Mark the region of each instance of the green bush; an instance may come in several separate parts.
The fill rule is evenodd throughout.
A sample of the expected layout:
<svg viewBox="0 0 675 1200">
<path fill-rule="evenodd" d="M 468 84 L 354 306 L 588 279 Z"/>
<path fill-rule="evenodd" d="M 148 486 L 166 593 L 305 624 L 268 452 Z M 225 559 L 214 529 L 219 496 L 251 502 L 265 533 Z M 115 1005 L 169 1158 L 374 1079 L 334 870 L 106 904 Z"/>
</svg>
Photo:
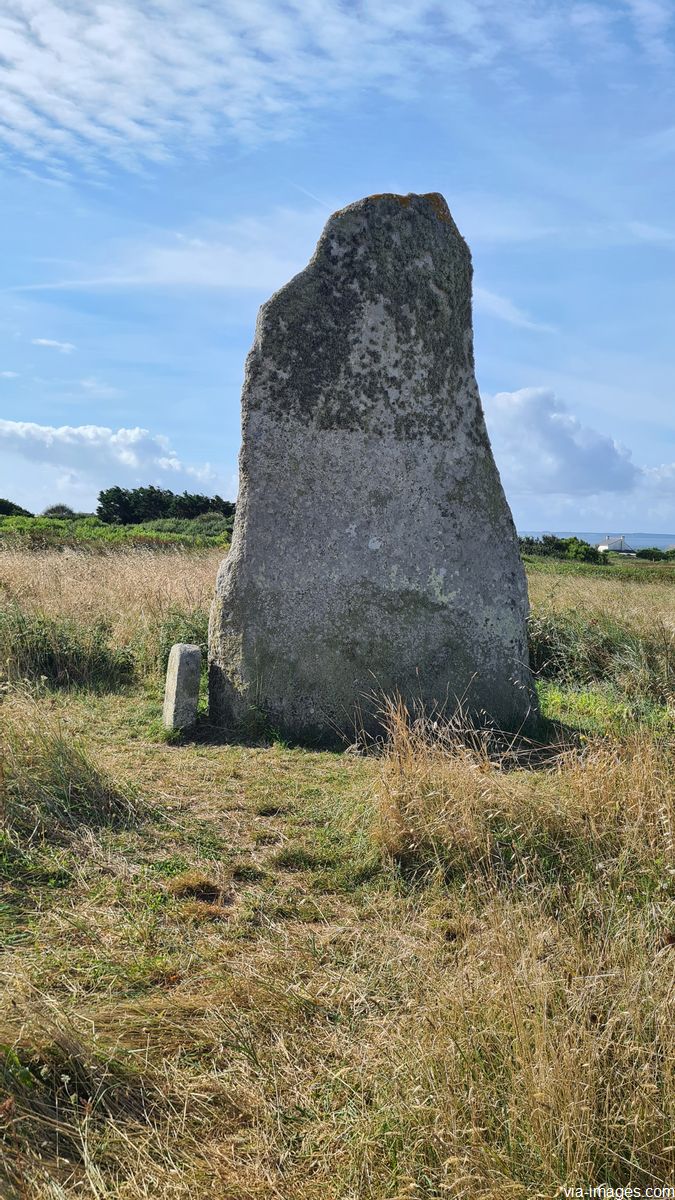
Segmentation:
<svg viewBox="0 0 675 1200">
<path fill-rule="evenodd" d="M 24 509 L 20 506 L 6 499 L 0 498 L 0 516 L 24 516 L 28 517 L 33 515 L 29 511 Z"/>
<path fill-rule="evenodd" d="M 100 491 L 98 499 L 97 515 L 107 523 L 122 525 L 132 525 L 166 518 L 193 519 L 202 514 L 219 514 L 227 518 L 233 518 L 235 505 L 231 502 L 223 500 L 220 496 L 209 497 L 205 495 L 188 493 L 176 494 L 169 490 L 150 486 L 127 489 L 116 486 Z"/>
<path fill-rule="evenodd" d="M 518 538 L 521 554 L 552 558 L 562 560 L 567 559 L 599 565 L 606 565 L 608 561 L 608 556 L 587 542 L 577 537 L 560 538 L 551 534 L 544 534 L 541 538 L 529 536 Z"/>
<path fill-rule="evenodd" d="M 44 517 L 49 517 L 68 520 L 76 517 L 76 513 L 70 506 L 60 503 L 48 506 L 44 509 L 41 515 Z"/>
</svg>

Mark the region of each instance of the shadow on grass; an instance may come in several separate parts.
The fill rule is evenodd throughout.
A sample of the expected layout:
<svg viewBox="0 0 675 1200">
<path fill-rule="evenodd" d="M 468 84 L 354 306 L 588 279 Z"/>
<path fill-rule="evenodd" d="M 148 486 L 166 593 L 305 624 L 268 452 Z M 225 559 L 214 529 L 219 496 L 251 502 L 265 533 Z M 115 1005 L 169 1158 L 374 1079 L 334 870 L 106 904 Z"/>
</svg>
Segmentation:
<svg viewBox="0 0 675 1200">
<path fill-rule="evenodd" d="M 474 725 L 453 726 L 448 738 L 448 723 L 417 718 L 426 722 L 430 736 L 434 735 L 433 725 L 437 725 L 438 741 L 449 748 L 453 744 L 473 747 L 506 769 L 546 769 L 554 765 L 562 753 L 581 748 L 585 736 L 582 731 L 561 721 L 540 716 L 535 728 L 527 735 Z M 376 757 L 386 750 L 389 741 L 388 724 L 384 719 L 380 735 L 363 735 L 352 740 L 347 737 L 299 738 L 284 736 L 263 721 L 244 725 L 222 725 L 214 723 L 207 712 L 200 712 L 194 726 L 182 731 L 163 732 L 164 740 L 173 745 L 237 746 L 260 749 L 278 748 L 320 753 L 353 754 Z"/>
</svg>

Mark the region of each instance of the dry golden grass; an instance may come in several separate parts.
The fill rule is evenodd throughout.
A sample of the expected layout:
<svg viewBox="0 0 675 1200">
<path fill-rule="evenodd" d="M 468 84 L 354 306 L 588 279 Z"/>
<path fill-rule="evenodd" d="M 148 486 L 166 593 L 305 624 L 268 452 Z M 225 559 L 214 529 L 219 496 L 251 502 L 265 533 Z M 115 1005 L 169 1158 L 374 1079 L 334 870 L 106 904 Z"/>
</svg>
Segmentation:
<svg viewBox="0 0 675 1200">
<path fill-rule="evenodd" d="M 135 640 L 145 640 L 149 631 L 158 626 L 172 610 L 207 611 L 214 591 L 216 574 L 225 552 L 218 550 L 115 550 L 105 554 L 92 554 L 73 550 L 40 552 L 1 548 L 0 553 L 0 602 L 14 601 L 24 611 L 45 613 L 49 616 L 74 618 L 83 624 L 93 624 L 100 619 L 109 622 L 114 640 L 125 646 Z"/>
<path fill-rule="evenodd" d="M 391 743 L 381 758 L 317 753 L 273 745 L 164 744 L 153 733 L 161 693 L 34 691 L 7 686 L 0 702 L 0 750 L 4 747 L 5 838 L 0 838 L 0 916 L 5 945 L 0 967 L 0 1153 L 5 1156 L 0 1193 L 16 1200 L 409 1200 L 552 1200 L 563 1186 L 651 1186 L 675 1182 L 673 827 L 675 784 L 672 742 L 635 724 L 621 737 L 587 739 L 578 750 L 558 751 L 536 769 L 498 760 L 475 738 L 471 747 L 393 714 Z M 175 606 L 208 605 L 219 555 L 117 554 L 102 558 L 0 555 L 0 576 L 25 608 L 109 619 L 126 639 L 149 637 L 167 577 Z M 554 602 L 619 613 L 648 604 L 665 622 L 667 599 L 641 585 L 538 577 L 532 590 L 556 586 Z M 97 792 L 134 799 L 120 823 L 116 808 L 92 821 Z"/>
<path fill-rule="evenodd" d="M 17 601 L 22 607 L 55 615 L 67 615 L 89 620 L 101 617 L 129 625 L 145 618 L 155 619 L 170 607 L 209 608 L 217 571 L 225 552 L 221 550 L 119 550 L 93 555 L 87 552 L 46 550 L 39 552 L 4 547 L 0 549 L 0 596 Z M 675 624 L 675 598 L 673 586 L 656 580 L 645 583 L 613 576 L 608 568 L 606 576 L 531 572 L 528 580 L 531 604 L 550 604 L 560 609 L 580 608 L 640 624 L 661 620 L 671 625 Z"/>
<path fill-rule="evenodd" d="M 411 723 L 401 705 L 389 705 L 390 742 L 386 753 L 385 786 L 381 793 L 382 841 L 394 856 L 405 863 L 439 866 L 445 872 L 503 872 L 520 885 L 550 876 L 556 882 L 579 867 L 595 871 L 599 862 L 604 872 L 650 873 L 656 860 L 671 869 L 675 867 L 675 745 L 670 740 L 659 743 L 640 729 L 620 743 L 601 739 L 587 742 L 584 749 L 562 749 L 548 761 L 545 769 L 514 770 L 515 748 L 498 759 L 480 746 L 461 745 L 453 727 L 449 736 L 423 719 Z"/>
<path fill-rule="evenodd" d="M 672 632 L 675 628 L 675 586 L 655 580 L 645 583 L 613 577 L 608 567 L 606 578 L 596 575 L 532 573 L 527 577 L 530 600 L 533 607 L 551 607 L 559 611 L 572 609 L 591 614 L 596 613 L 652 635 L 659 623 Z"/>
</svg>

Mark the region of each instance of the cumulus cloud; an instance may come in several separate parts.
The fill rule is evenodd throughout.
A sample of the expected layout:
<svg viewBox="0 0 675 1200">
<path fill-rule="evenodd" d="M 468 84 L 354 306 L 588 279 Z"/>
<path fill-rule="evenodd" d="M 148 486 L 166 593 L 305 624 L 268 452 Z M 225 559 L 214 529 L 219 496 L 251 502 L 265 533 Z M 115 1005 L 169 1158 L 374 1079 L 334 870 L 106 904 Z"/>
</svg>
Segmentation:
<svg viewBox="0 0 675 1200">
<path fill-rule="evenodd" d="M 542 494 L 592 495 L 605 492 L 628 492 L 643 481 L 643 472 L 631 461 L 629 453 L 609 436 L 582 425 L 549 388 L 524 388 L 513 392 L 502 392 L 485 399 L 486 417 L 496 459 L 502 473 L 507 492 Z"/>
<path fill-rule="evenodd" d="M 247 143 L 286 135 L 297 127 L 300 113 L 335 101 L 344 93 L 369 87 L 405 98 L 426 86 L 434 73 L 443 79 L 479 72 L 489 73 L 490 83 L 508 86 L 520 67 L 539 67 L 577 59 L 584 49 L 597 56 L 599 6 L 594 20 L 569 21 L 566 8 L 554 0 L 520 0 L 467 0 L 439 6 L 435 0 L 357 0 L 349 5 L 342 0 L 232 0 L 225 6 L 215 0 L 118 0 L 112 5 L 92 0 L 5 0 L 0 17 L 0 140 L 21 160 L 51 163 L 56 177 L 73 158 L 95 169 L 104 158 L 127 164 L 164 159 L 179 145 L 203 147 L 231 135 Z M 627 0 L 637 41 L 652 58 L 658 56 L 665 37 L 668 11 L 665 0 Z M 603 26 L 607 37 L 624 37 L 620 24 Z"/>
<path fill-rule="evenodd" d="M 63 354 L 69 354 L 76 350 L 76 346 L 71 343 L 58 341 L 53 339 L 39 338 L 35 338 L 31 340 L 33 345 L 54 349 Z"/>
<path fill-rule="evenodd" d="M 91 425 L 54 427 L 35 423 L 0 419 L 0 449 L 36 463 L 61 469 L 72 479 L 93 479 L 101 486 L 116 483 L 135 485 L 152 482 L 174 487 L 194 486 L 197 481 L 204 487 L 218 484 L 218 477 L 209 464 L 197 467 L 180 461 L 165 437 L 141 428 L 122 428 L 115 430 L 106 427 Z"/>
</svg>

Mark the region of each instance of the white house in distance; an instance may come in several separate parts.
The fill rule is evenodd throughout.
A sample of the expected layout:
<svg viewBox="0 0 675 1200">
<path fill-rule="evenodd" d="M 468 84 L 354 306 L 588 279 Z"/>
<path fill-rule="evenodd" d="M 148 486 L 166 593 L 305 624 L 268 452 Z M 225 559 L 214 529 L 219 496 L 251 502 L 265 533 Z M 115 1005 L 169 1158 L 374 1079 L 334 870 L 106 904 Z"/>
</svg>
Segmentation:
<svg viewBox="0 0 675 1200">
<path fill-rule="evenodd" d="M 624 535 L 611 535 L 607 534 L 604 542 L 600 543 L 596 548 L 601 552 L 606 552 L 610 551 L 634 557 L 636 552 L 627 544 Z"/>
</svg>

